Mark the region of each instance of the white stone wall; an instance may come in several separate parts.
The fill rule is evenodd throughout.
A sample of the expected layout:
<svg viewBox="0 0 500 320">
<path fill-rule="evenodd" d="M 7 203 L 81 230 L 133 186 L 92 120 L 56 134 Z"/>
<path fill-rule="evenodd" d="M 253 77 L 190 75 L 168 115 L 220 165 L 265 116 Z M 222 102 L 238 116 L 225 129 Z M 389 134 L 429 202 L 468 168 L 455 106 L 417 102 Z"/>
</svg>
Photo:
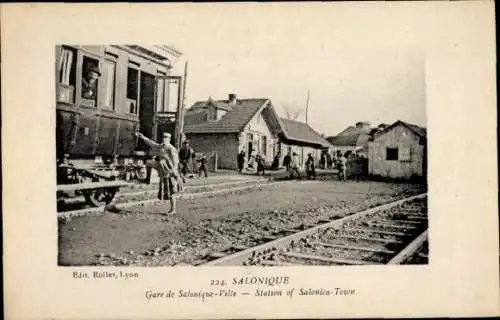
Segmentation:
<svg viewBox="0 0 500 320">
<path fill-rule="evenodd" d="M 239 145 L 238 150 L 245 150 L 248 157 L 248 143 L 249 133 L 253 134 L 253 145 L 255 152 L 259 154 L 265 158 L 266 163 L 272 163 L 274 156 L 274 138 L 270 130 L 261 113 L 257 113 L 254 117 L 246 126 L 242 134 L 240 134 Z M 262 144 L 263 137 L 266 137 L 266 146 L 264 151 L 263 147 L 263 142 Z"/>
<path fill-rule="evenodd" d="M 424 146 L 419 144 L 419 138 L 410 130 L 403 126 L 399 126 L 392 129 L 384 134 L 377 137 L 374 141 L 369 143 L 369 150 L 368 154 L 369 160 L 369 174 L 389 178 L 394 178 L 409 179 L 414 175 L 422 177 L 424 170 L 423 166 L 424 164 Z M 386 160 L 386 151 L 388 147 L 397 147 L 399 152 L 398 156 L 398 160 Z"/>
</svg>

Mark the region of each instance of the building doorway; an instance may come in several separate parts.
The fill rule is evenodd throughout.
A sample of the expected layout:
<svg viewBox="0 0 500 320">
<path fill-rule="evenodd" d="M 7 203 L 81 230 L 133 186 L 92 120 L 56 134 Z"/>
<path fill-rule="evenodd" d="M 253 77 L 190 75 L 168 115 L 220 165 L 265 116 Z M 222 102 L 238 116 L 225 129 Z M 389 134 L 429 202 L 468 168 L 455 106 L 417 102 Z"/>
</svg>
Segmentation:
<svg viewBox="0 0 500 320">
<path fill-rule="evenodd" d="M 247 135 L 248 146 L 247 151 L 247 159 L 250 160 L 253 150 L 254 152 L 253 139 L 253 134 L 250 133 L 248 134 Z"/>
<path fill-rule="evenodd" d="M 140 86 L 139 109 L 139 116 L 140 132 L 149 138 L 156 140 L 154 117 L 155 111 L 155 90 L 156 84 L 155 77 L 152 75 L 141 71 L 140 76 Z M 139 140 L 138 149 L 143 151 L 147 150 L 146 146 L 142 140 Z"/>
</svg>

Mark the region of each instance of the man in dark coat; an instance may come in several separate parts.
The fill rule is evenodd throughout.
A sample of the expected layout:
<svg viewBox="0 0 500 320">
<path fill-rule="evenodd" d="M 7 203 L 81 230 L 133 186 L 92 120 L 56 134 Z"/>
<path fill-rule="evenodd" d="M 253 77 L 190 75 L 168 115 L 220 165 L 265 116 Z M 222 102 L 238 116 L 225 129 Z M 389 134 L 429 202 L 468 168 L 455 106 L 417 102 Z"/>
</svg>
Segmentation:
<svg viewBox="0 0 500 320">
<path fill-rule="evenodd" d="M 306 168 L 306 172 L 308 180 L 309 179 L 315 179 L 316 177 L 314 160 L 311 153 L 309 153 L 305 164 Z"/>
<path fill-rule="evenodd" d="M 259 175 L 261 171 L 263 176 L 265 173 L 265 163 L 263 157 L 259 154 L 258 153 L 256 157 L 257 169 L 257 175 Z"/>
<path fill-rule="evenodd" d="M 281 156 L 281 152 L 279 150 L 278 152 L 274 158 L 272 163 L 271 168 L 273 170 L 278 170 L 279 168 L 279 164 Z"/>
<path fill-rule="evenodd" d="M 283 160 L 283 166 L 285 166 L 286 170 L 289 171 L 290 171 L 291 160 L 291 156 L 289 152 L 287 155 L 286 154 Z"/>
<path fill-rule="evenodd" d="M 182 146 L 179 151 L 179 158 L 181 165 L 181 172 L 184 177 L 189 173 L 192 177 L 191 165 L 193 153 L 193 151 L 189 144 L 187 140 L 183 142 Z"/>
<path fill-rule="evenodd" d="M 239 172 L 242 173 L 243 169 L 244 169 L 245 157 L 245 151 L 241 150 L 237 157 L 238 167 Z"/>
<path fill-rule="evenodd" d="M 96 100 L 97 88 L 97 81 L 101 74 L 98 68 L 98 67 L 93 65 L 88 68 L 86 76 L 82 79 L 82 97 L 86 99 Z"/>
</svg>

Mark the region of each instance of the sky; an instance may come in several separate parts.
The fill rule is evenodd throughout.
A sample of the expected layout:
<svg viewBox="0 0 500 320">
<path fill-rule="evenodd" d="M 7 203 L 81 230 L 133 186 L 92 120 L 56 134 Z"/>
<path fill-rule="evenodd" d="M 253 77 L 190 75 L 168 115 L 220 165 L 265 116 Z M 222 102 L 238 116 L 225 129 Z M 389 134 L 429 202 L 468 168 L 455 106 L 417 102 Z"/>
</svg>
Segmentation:
<svg viewBox="0 0 500 320">
<path fill-rule="evenodd" d="M 319 14 L 314 24 L 304 24 L 300 18 L 272 21 L 268 15 L 259 15 L 260 24 L 245 16 L 236 24 L 219 19 L 209 20 L 203 27 L 188 31 L 188 23 L 179 27 L 184 35 L 189 34 L 193 36 L 174 37 L 170 43 L 184 54 L 175 64 L 174 73 L 183 74 L 184 62 L 189 60 L 186 88 L 186 108 L 200 100 L 206 100 L 210 97 L 216 100 L 227 99 L 228 93 L 235 93 L 240 98 L 269 98 L 280 116 L 285 117 L 285 109 L 302 112 L 297 120 L 305 121 L 305 110 L 308 89 L 310 90 L 309 111 L 309 123 L 316 131 L 327 136 L 335 135 L 347 127 L 359 121 L 370 122 L 374 127 L 380 123 L 391 123 L 401 120 L 426 127 L 425 64 L 425 55 L 395 28 L 394 34 L 387 33 L 387 29 L 376 31 L 362 30 L 354 25 L 342 24 Z M 378 41 L 360 41 L 359 34 L 370 36 L 370 31 Z M 400 23 L 401 29 L 409 35 L 404 23 Z"/>
</svg>

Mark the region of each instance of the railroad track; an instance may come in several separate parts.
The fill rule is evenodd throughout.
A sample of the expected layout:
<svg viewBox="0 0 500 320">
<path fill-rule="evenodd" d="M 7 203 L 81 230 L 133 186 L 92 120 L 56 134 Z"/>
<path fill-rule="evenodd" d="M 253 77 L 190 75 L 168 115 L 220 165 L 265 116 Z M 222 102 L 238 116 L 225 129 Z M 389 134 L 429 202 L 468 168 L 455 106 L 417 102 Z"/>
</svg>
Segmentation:
<svg viewBox="0 0 500 320">
<path fill-rule="evenodd" d="M 369 209 L 332 221 L 319 221 L 318 225 L 309 227 L 304 230 L 282 230 L 275 233 L 274 238 L 264 239 L 265 243 L 249 248 L 241 246 L 229 246 L 224 251 L 213 253 L 199 260 L 195 265 L 209 266 L 238 265 L 273 266 L 306 265 L 364 265 L 391 264 L 420 263 L 428 263 L 428 253 L 418 251 L 427 251 L 427 194 L 420 194 Z M 417 254 L 419 259 L 415 260 Z"/>
<path fill-rule="evenodd" d="M 257 180 L 249 180 L 232 182 L 228 183 L 187 187 L 183 193 L 179 193 L 174 196 L 178 199 L 191 199 L 197 197 L 208 197 L 220 194 L 229 194 L 240 191 L 286 183 L 291 183 L 288 181 L 270 181 L 266 179 L 261 179 Z M 145 190 L 141 191 L 124 193 L 117 197 L 117 202 L 110 207 L 103 206 L 86 208 L 74 210 L 60 211 L 58 213 L 58 218 L 68 218 L 93 214 L 99 214 L 111 208 L 115 209 L 119 209 L 157 204 L 163 202 L 155 198 L 158 190 Z M 225 188 L 219 189 L 213 189 L 224 185 Z M 144 199 L 137 200 L 133 198 L 142 198 Z"/>
</svg>

